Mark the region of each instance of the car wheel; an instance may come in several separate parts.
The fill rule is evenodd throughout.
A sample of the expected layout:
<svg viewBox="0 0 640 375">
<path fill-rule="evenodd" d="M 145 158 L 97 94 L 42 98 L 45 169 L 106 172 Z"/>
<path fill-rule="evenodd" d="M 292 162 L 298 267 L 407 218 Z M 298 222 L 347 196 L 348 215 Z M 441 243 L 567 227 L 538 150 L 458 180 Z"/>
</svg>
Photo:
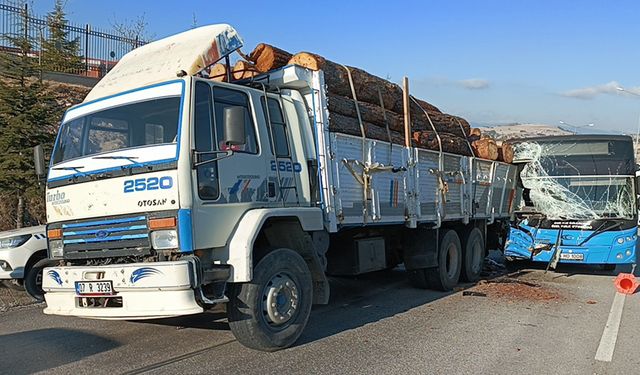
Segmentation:
<svg viewBox="0 0 640 375">
<path fill-rule="evenodd" d="M 45 266 L 44 262 L 39 262 L 46 257 L 39 257 L 30 262 L 25 272 L 24 288 L 30 296 L 39 302 L 44 302 L 44 292 L 42 288 L 42 280 L 43 270 Z"/>
</svg>

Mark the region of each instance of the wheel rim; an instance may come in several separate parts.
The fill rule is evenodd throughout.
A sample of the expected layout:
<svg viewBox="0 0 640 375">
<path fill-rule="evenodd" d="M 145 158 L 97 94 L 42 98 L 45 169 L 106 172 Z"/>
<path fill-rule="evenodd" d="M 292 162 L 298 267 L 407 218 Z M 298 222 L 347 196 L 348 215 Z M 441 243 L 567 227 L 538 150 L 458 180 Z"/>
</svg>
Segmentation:
<svg viewBox="0 0 640 375">
<path fill-rule="evenodd" d="M 446 267 L 447 271 L 447 275 L 449 279 L 453 279 L 456 275 L 458 266 L 458 254 L 457 247 L 452 242 L 447 248 L 447 257 L 446 255 L 447 262 Z"/>
<path fill-rule="evenodd" d="M 292 321 L 298 311 L 299 303 L 299 290 L 297 285 L 293 279 L 288 275 L 284 273 L 276 273 L 266 285 L 263 294 L 263 315 L 266 321 L 270 326 L 275 327 L 282 328 Z"/>
<path fill-rule="evenodd" d="M 483 249 L 480 242 L 478 241 L 477 241 L 473 243 L 472 250 L 472 263 L 471 267 L 473 272 L 476 273 L 480 272 L 482 260 L 482 255 Z"/>
</svg>

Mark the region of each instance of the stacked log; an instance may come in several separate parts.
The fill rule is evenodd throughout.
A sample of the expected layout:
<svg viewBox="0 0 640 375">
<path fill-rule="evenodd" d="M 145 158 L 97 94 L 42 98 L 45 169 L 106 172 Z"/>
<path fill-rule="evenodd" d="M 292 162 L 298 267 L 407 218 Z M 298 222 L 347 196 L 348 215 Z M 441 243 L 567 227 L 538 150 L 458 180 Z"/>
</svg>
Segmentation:
<svg viewBox="0 0 640 375">
<path fill-rule="evenodd" d="M 330 130 L 357 136 L 362 136 L 361 126 L 365 128 L 366 137 L 404 145 L 404 121 L 403 92 L 400 86 L 355 67 L 348 67 L 331 61 L 314 53 L 304 52 L 293 54 L 268 44 L 261 43 L 248 55 L 236 63 L 232 70 L 232 79 L 237 80 L 248 79 L 260 74 L 289 65 L 298 65 L 311 70 L 322 70 L 327 88 Z M 411 97 L 410 105 L 412 138 L 411 142 L 414 146 L 457 154 L 468 155 L 474 154 L 479 158 L 508 160 L 514 150 L 508 148 L 500 147 L 491 139 L 486 139 L 478 129 L 472 129 L 467 121 L 460 117 L 441 112 L 438 108 L 423 100 Z M 210 77 L 215 80 L 224 81 L 228 78 L 224 65 L 216 64 L 211 69 Z M 358 120 L 359 113 L 362 123 Z"/>
</svg>

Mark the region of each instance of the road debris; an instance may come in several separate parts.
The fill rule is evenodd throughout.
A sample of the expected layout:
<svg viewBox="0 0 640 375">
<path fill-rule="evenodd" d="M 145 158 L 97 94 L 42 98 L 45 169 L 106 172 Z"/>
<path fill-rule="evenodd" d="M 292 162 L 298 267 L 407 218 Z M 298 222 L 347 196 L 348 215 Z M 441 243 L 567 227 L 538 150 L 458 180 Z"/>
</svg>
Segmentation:
<svg viewBox="0 0 640 375">
<path fill-rule="evenodd" d="M 473 291 L 465 291 L 461 294 L 464 296 L 470 296 L 483 297 L 487 297 L 487 294 L 485 293 Z"/>
<path fill-rule="evenodd" d="M 505 299 L 511 302 L 516 301 L 529 301 L 546 302 L 563 300 L 563 296 L 556 290 L 548 286 L 521 280 L 511 277 L 500 277 L 495 279 L 482 281 L 468 292 L 474 292 L 484 294 L 491 298 L 496 298 Z"/>
</svg>

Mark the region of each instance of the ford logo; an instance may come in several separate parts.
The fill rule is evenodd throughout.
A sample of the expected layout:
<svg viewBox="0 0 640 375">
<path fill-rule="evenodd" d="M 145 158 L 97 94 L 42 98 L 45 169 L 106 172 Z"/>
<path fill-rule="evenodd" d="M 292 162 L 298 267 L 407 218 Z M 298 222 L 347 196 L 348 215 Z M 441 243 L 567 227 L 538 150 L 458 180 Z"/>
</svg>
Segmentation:
<svg viewBox="0 0 640 375">
<path fill-rule="evenodd" d="M 108 232 L 104 230 L 100 230 L 95 234 L 96 238 L 106 238 L 109 234 Z"/>
</svg>

